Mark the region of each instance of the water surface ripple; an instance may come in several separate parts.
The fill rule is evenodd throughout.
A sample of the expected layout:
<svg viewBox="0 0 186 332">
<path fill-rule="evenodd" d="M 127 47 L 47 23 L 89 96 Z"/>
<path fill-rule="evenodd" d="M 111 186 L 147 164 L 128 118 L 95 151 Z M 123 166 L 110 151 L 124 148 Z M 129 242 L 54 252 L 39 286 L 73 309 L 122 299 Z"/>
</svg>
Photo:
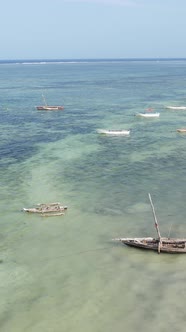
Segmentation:
<svg viewBox="0 0 186 332">
<path fill-rule="evenodd" d="M 186 105 L 186 61 L 168 61 L 161 61 L 62 62 L 46 63 L 8 63 L 0 65 L 1 95 L 0 111 L 1 115 L 0 166 L 1 189 L 0 194 L 1 217 L 0 248 L 0 282 L 1 286 L 0 309 L 0 324 L 2 332 L 73 332 L 102 332 L 147 330 L 156 331 L 185 331 L 185 305 L 184 301 L 186 270 L 186 256 L 159 254 L 128 248 L 112 241 L 114 237 L 156 236 L 153 220 L 147 193 L 150 192 L 154 203 L 162 235 L 169 236 L 186 237 L 185 213 L 186 135 L 176 133 L 177 128 L 186 127 L 186 112 L 166 110 L 167 105 Z M 35 215 L 26 215 L 20 210 L 38 203 L 60 201 L 69 207 L 66 216 L 46 218 Z M 50 104 L 63 104 L 65 108 L 60 112 L 38 112 L 34 106 L 42 104 L 42 92 Z M 131 129 L 130 137 L 112 137 L 100 136 L 96 131 L 100 129 Z M 135 114 L 149 107 L 160 113 L 160 118 L 150 120 L 137 118 Z"/>
</svg>

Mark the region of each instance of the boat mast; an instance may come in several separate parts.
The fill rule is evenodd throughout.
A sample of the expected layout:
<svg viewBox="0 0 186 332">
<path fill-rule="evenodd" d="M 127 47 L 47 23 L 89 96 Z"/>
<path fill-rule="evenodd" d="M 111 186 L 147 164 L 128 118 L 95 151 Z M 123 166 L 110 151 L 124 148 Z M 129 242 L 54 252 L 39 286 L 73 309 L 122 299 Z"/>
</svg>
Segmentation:
<svg viewBox="0 0 186 332">
<path fill-rule="evenodd" d="M 160 253 L 161 245 L 162 245 L 162 241 L 160 232 L 157 219 L 155 212 L 154 205 L 153 205 L 150 193 L 148 194 L 152 210 L 155 222 L 155 226 L 158 234 L 159 240 L 158 249 L 158 253 Z"/>
<path fill-rule="evenodd" d="M 42 94 L 42 96 L 45 106 L 47 106 L 46 100 L 44 94 Z"/>
</svg>

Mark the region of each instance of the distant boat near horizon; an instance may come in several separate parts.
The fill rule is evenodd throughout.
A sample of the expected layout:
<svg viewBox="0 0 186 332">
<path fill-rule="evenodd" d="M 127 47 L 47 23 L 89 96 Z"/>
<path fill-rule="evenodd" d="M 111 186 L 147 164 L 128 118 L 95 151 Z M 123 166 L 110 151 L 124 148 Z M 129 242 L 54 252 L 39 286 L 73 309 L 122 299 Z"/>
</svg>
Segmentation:
<svg viewBox="0 0 186 332">
<path fill-rule="evenodd" d="M 44 96 L 45 95 L 42 95 L 44 103 L 44 105 L 40 106 L 36 106 L 36 109 L 39 110 L 53 111 L 62 110 L 64 109 L 64 106 L 60 106 L 48 105 Z"/>
<path fill-rule="evenodd" d="M 160 113 L 158 112 L 153 112 L 153 109 L 151 108 L 149 108 L 145 111 L 147 112 L 140 112 L 136 114 L 137 117 L 150 118 L 156 118 L 160 116 Z"/>
<path fill-rule="evenodd" d="M 64 108 L 64 106 L 56 106 L 50 105 L 47 105 L 43 106 L 36 106 L 37 110 L 45 110 L 50 111 L 63 110 Z"/>
<path fill-rule="evenodd" d="M 186 106 L 166 106 L 166 109 L 179 110 L 186 110 Z"/>
<path fill-rule="evenodd" d="M 99 129 L 96 131 L 100 134 L 115 136 L 126 136 L 130 134 L 130 130 L 111 130 Z"/>
<path fill-rule="evenodd" d="M 136 116 L 146 118 L 156 118 L 160 116 L 160 113 L 150 113 L 152 114 L 146 113 L 137 113 Z"/>
</svg>

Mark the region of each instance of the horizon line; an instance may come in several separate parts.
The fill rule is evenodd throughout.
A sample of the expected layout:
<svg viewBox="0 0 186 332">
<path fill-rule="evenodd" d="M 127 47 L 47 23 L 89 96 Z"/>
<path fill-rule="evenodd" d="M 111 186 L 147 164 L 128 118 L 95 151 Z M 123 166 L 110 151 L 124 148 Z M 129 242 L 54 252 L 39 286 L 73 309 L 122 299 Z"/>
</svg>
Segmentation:
<svg viewBox="0 0 186 332">
<path fill-rule="evenodd" d="M 0 62 L 7 61 L 11 62 L 12 61 L 49 61 L 47 62 L 54 61 L 73 61 L 90 60 L 95 61 L 99 60 L 103 61 L 112 60 L 118 61 L 127 60 L 186 60 L 186 57 L 111 57 L 107 58 L 103 57 L 99 58 L 100 57 L 93 58 L 89 57 L 85 58 L 84 57 L 80 58 L 79 57 L 77 58 L 15 58 L 9 59 L 3 58 L 5 59 L 0 59 Z"/>
</svg>

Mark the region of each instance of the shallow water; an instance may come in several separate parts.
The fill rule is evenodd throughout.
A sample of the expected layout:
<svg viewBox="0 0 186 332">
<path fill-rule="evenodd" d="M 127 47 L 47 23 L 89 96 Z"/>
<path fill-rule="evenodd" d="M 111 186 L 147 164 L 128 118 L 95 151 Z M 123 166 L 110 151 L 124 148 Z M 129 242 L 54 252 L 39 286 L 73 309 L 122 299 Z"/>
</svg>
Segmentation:
<svg viewBox="0 0 186 332">
<path fill-rule="evenodd" d="M 185 187 L 186 135 L 176 133 L 177 128 L 186 126 L 186 112 L 166 110 L 165 105 L 186 105 L 185 95 L 186 83 L 186 61 L 122 61 L 118 62 L 105 62 L 26 64 L 0 64 L 1 82 L 1 105 L 0 176 L 1 180 L 0 201 L 1 228 L 0 237 L 0 283 L 1 287 L 0 308 L 0 324 L 2 332 L 37 332 L 86 331 L 91 332 L 148 330 L 150 325 L 151 331 L 184 331 L 185 315 L 184 302 L 186 259 L 184 255 L 159 255 L 126 247 L 112 241 L 114 237 L 156 236 L 151 210 L 147 193 L 151 193 L 159 222 L 162 235 L 186 237 L 185 218 Z M 36 203 L 60 201 L 69 207 L 65 216 L 45 218 L 35 215 L 27 215 L 21 211 L 23 207 L 30 207 Z M 40 112 L 35 109 L 36 105 L 42 104 L 42 93 L 44 93 L 49 104 L 64 104 L 65 108 L 63 112 Z M 112 129 L 131 129 L 131 137 L 108 137 L 97 134 L 97 128 Z M 138 111 L 144 111 L 149 106 L 161 113 L 159 119 L 140 119 L 134 116 Z"/>
</svg>

